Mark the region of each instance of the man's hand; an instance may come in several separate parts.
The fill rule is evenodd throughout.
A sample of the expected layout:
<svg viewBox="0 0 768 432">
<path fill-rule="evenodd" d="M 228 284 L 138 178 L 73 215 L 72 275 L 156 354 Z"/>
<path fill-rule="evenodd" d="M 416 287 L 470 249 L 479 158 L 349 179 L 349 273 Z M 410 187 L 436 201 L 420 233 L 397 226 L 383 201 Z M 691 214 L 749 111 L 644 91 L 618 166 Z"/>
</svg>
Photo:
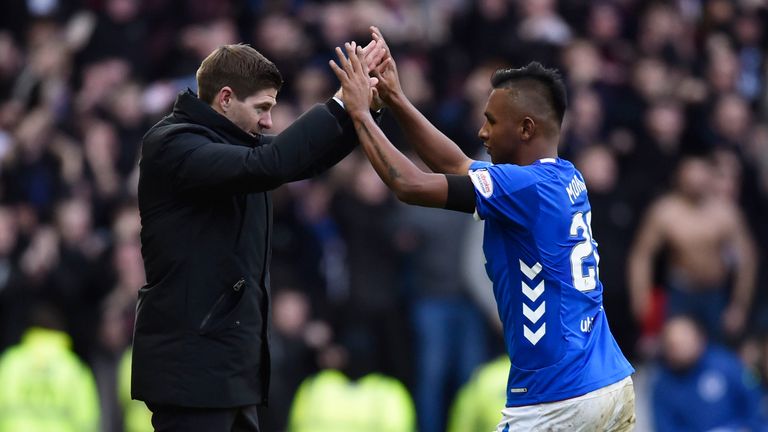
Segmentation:
<svg viewBox="0 0 768 432">
<path fill-rule="evenodd" d="M 401 201 L 424 206 L 444 208 L 447 202 L 448 186 L 447 176 L 439 174 L 425 173 L 394 147 L 374 120 L 369 110 L 369 106 L 376 92 L 377 77 L 371 78 L 366 60 L 361 48 L 353 42 L 345 44 L 347 57 L 340 48 L 336 48 L 339 66 L 333 61 L 329 61 L 330 66 L 341 83 L 345 98 L 346 109 L 353 123 L 361 146 L 377 173 L 389 188 L 393 190 Z"/>
<path fill-rule="evenodd" d="M 363 49 L 354 42 L 345 43 L 346 57 L 340 47 L 336 47 L 336 52 L 340 66 L 330 59 L 329 65 L 341 83 L 345 106 L 346 110 L 352 118 L 360 118 L 370 114 L 369 109 L 374 98 L 375 86 L 378 80 L 369 76 L 368 66 Z"/>
<path fill-rule="evenodd" d="M 378 42 L 375 40 L 371 40 L 362 50 L 366 62 L 369 66 L 369 70 L 379 66 L 386 57 L 388 50 L 382 47 L 382 43 Z M 370 105 L 370 109 L 376 111 L 382 108 L 384 105 L 383 101 L 376 94 Z M 342 88 L 340 88 L 335 94 L 334 97 L 341 99 L 346 104 Z M 372 79 L 371 86 L 376 86 Z"/>
<path fill-rule="evenodd" d="M 371 26 L 372 38 L 377 44 L 376 51 L 381 51 L 383 54 L 382 59 L 377 63 L 369 62 L 369 64 L 374 76 L 378 79 L 377 90 L 379 95 L 385 104 L 391 105 L 395 97 L 403 96 L 402 88 L 400 83 L 396 65 L 389 48 L 380 30 L 376 26 Z"/>
<path fill-rule="evenodd" d="M 388 48 L 382 38 L 380 42 L 374 39 L 373 38 L 366 46 L 361 48 L 365 60 L 369 67 L 369 71 L 379 67 L 386 58 L 388 54 Z"/>
</svg>

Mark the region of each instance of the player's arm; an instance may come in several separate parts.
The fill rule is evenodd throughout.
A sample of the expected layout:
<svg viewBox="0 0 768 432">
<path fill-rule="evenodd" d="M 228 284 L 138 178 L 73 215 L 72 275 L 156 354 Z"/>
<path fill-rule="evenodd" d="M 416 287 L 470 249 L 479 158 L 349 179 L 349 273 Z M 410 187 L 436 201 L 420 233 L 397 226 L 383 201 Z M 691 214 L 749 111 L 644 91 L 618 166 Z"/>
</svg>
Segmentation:
<svg viewBox="0 0 768 432">
<path fill-rule="evenodd" d="M 359 143 L 351 120 L 345 110 L 343 101 L 344 97 L 342 89 L 339 88 L 334 97 L 326 102 L 324 106 L 337 120 L 342 129 L 339 137 L 330 137 L 332 143 L 324 148 L 324 153 L 318 156 L 309 167 L 288 179 L 288 181 L 296 181 L 316 176 L 345 158 Z M 384 60 L 385 52 L 377 41 L 372 40 L 362 49 L 366 60 L 371 67 L 377 66 Z M 378 111 L 373 117 L 378 121 L 381 117 L 380 110 L 380 99 L 371 104 L 371 110 Z"/>
<path fill-rule="evenodd" d="M 747 224 L 740 212 L 734 208 L 734 215 L 730 233 L 730 242 L 737 255 L 734 287 L 731 301 L 726 309 L 723 319 L 726 330 L 731 333 L 739 333 L 745 324 L 755 287 L 756 269 L 756 248 L 746 228 Z"/>
<path fill-rule="evenodd" d="M 377 43 L 377 49 L 385 49 L 385 59 L 378 67 L 374 68 L 374 76 L 378 78 L 377 91 L 400 125 L 407 139 L 411 142 L 420 158 L 435 172 L 449 174 L 466 175 L 473 160 L 466 156 L 456 144 L 429 122 L 407 98 L 404 94 L 400 85 L 396 65 L 387 45 L 379 29 L 371 26 L 372 37 Z"/>
<path fill-rule="evenodd" d="M 349 58 L 345 57 L 341 49 L 336 48 L 340 66 L 331 61 L 330 66 L 340 81 L 345 95 L 346 109 L 353 121 L 361 146 L 378 174 L 389 188 L 395 192 L 399 200 L 407 203 L 431 207 L 446 208 L 468 212 L 474 212 L 474 190 L 471 181 L 467 175 L 457 176 L 428 173 L 423 172 L 393 146 L 373 119 L 368 108 L 373 93 L 369 85 L 367 65 L 360 49 L 353 44 L 344 44 Z"/>
<path fill-rule="evenodd" d="M 651 297 L 653 278 L 653 258 L 662 246 L 664 239 L 664 232 L 662 228 L 660 217 L 660 207 L 658 204 L 652 208 L 640 227 L 629 255 L 628 262 L 629 284 L 630 297 L 632 309 L 635 319 L 641 322 L 647 317 L 651 306 Z"/>
</svg>

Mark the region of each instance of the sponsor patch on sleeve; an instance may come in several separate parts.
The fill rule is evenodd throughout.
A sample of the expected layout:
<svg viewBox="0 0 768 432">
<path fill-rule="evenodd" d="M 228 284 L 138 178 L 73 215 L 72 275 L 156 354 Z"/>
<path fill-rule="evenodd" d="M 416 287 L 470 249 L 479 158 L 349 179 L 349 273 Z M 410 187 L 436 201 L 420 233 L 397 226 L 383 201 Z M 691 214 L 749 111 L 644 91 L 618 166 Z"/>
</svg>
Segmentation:
<svg viewBox="0 0 768 432">
<path fill-rule="evenodd" d="M 469 171 L 470 178 L 474 185 L 477 190 L 483 197 L 488 198 L 493 194 L 493 182 L 490 174 L 487 169 L 479 169 L 477 170 Z"/>
</svg>

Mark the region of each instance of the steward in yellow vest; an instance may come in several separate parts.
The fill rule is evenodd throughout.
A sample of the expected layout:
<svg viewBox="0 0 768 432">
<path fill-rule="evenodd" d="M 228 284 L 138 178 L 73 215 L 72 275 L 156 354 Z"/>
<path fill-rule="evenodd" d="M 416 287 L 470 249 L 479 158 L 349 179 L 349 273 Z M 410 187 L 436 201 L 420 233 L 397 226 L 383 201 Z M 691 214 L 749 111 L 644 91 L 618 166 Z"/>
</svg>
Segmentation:
<svg viewBox="0 0 768 432">
<path fill-rule="evenodd" d="M 501 409 L 506 403 L 506 387 L 510 364 L 509 358 L 505 355 L 477 368 L 470 379 L 459 391 L 449 414 L 448 432 L 489 431 L 495 430 L 502 418 Z"/>
<path fill-rule="evenodd" d="M 118 367 L 118 398 L 123 415 L 124 432 L 153 432 L 154 429 L 151 423 L 152 412 L 149 410 L 144 402 L 137 400 L 132 400 L 130 392 L 131 372 L 131 360 L 132 350 L 129 348 L 123 355 Z"/>
<path fill-rule="evenodd" d="M 336 370 L 325 370 L 303 381 L 297 392 L 291 409 L 289 421 L 289 432 L 413 432 L 415 428 L 415 412 L 412 399 L 405 387 L 398 380 L 379 374 L 369 374 L 356 381 L 351 381 L 342 373 Z"/>
<path fill-rule="evenodd" d="M 20 343 L 7 349 L 0 358 L 0 432 L 97 432 L 99 419 L 99 405 L 96 386 L 91 371 L 70 349 L 71 341 L 69 336 L 61 331 L 39 327 L 32 327 L 25 332 Z"/>
</svg>

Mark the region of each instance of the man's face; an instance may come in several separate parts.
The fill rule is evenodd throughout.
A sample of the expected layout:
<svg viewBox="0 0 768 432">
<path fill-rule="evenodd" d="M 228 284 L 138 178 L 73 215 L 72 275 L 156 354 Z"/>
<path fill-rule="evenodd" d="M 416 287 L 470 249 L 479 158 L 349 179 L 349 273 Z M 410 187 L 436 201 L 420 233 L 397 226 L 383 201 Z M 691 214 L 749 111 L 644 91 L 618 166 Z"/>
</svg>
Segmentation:
<svg viewBox="0 0 768 432">
<path fill-rule="evenodd" d="M 692 158 L 682 162 L 678 170 L 678 187 L 680 192 L 694 200 L 698 200 L 706 196 L 711 189 L 713 176 L 713 167 L 703 159 L 696 158 Z"/>
<path fill-rule="evenodd" d="M 696 363 L 700 358 L 705 348 L 706 341 L 694 324 L 687 318 L 678 317 L 672 319 L 666 324 L 662 334 L 662 352 L 667 366 L 676 371 L 683 371 L 688 369 Z"/>
<path fill-rule="evenodd" d="M 265 130 L 271 128 L 272 124 L 271 110 L 276 104 L 277 89 L 272 88 L 268 88 L 259 91 L 241 100 L 232 95 L 223 109 L 224 111 L 223 115 L 243 130 L 253 135 L 260 134 Z"/>
<path fill-rule="evenodd" d="M 485 120 L 477 135 L 482 140 L 493 163 L 515 163 L 515 150 L 519 144 L 519 136 L 516 125 L 519 117 L 510 98 L 509 90 L 501 89 L 494 89 L 489 96 L 484 112 Z"/>
</svg>

